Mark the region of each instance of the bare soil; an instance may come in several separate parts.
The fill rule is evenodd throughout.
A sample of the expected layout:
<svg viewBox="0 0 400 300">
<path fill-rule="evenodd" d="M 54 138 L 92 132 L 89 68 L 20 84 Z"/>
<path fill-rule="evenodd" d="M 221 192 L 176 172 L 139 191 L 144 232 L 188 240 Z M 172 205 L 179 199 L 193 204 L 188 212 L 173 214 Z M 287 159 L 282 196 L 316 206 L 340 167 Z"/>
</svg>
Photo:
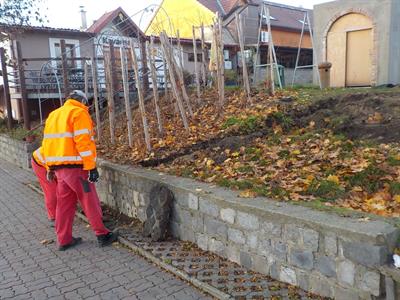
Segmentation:
<svg viewBox="0 0 400 300">
<path fill-rule="evenodd" d="M 358 93 L 338 96 L 328 97 L 298 111 L 293 111 L 291 114 L 301 128 L 313 121 L 317 128 L 330 128 L 336 133 L 341 133 L 352 139 L 369 139 L 381 143 L 400 142 L 400 92 L 396 91 L 392 93 Z"/>
</svg>

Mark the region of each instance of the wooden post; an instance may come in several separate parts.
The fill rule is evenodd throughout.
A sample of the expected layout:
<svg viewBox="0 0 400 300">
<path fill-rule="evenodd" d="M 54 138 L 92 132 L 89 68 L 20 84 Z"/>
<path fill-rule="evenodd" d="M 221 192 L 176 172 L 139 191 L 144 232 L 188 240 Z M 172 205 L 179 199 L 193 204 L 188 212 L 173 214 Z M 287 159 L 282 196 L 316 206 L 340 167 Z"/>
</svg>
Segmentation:
<svg viewBox="0 0 400 300">
<path fill-rule="evenodd" d="M 218 31 L 217 23 L 215 23 L 213 27 L 213 41 L 215 52 L 216 67 L 216 71 L 214 74 L 216 73 L 216 81 L 218 92 L 218 106 L 219 110 L 222 110 L 221 92 L 220 69 L 220 59 L 219 50 L 218 39 L 218 35 L 217 31 Z"/>
<path fill-rule="evenodd" d="M 147 151 L 150 152 L 151 150 L 151 144 L 148 125 L 147 123 L 146 110 L 145 112 L 144 98 L 139 76 L 139 70 L 138 63 L 135 51 L 134 42 L 131 38 L 130 42 L 131 50 L 131 54 L 133 62 L 133 66 L 135 75 L 135 79 L 138 93 L 139 103 L 139 107 L 142 119 L 145 140 Z"/>
<path fill-rule="evenodd" d="M 84 68 L 84 92 L 87 98 L 88 96 L 89 98 L 89 67 L 86 60 L 83 60 Z"/>
<path fill-rule="evenodd" d="M 203 87 L 206 87 L 207 85 L 207 58 L 205 44 L 205 36 L 204 29 L 204 25 L 202 22 L 201 27 L 201 39 L 202 57 L 202 75 Z"/>
<path fill-rule="evenodd" d="M 195 76 L 197 95 L 197 100 L 199 104 L 201 101 L 201 94 L 200 81 L 200 77 L 198 65 L 197 52 L 197 44 L 196 40 L 195 27 L 193 26 L 192 25 L 193 44 L 194 59 L 195 69 Z"/>
<path fill-rule="evenodd" d="M 247 101 L 251 103 L 250 85 L 249 80 L 244 49 L 243 31 L 242 20 L 241 16 L 237 13 L 236 12 L 235 17 L 237 30 L 239 43 L 240 47 L 241 57 L 242 66 L 243 80 L 244 87 L 247 94 Z"/>
<path fill-rule="evenodd" d="M 182 120 L 185 128 L 188 132 L 190 131 L 187 119 L 186 114 L 181 96 L 177 86 L 177 82 L 176 80 L 175 73 L 171 60 L 173 59 L 170 54 L 170 52 L 168 48 L 168 40 L 165 33 L 164 32 L 160 34 L 160 40 L 164 54 L 165 59 L 166 58 L 169 69 L 169 73 L 172 89 L 178 105 Z"/>
<path fill-rule="evenodd" d="M 118 103 L 119 99 L 117 89 L 118 84 L 117 83 L 116 73 L 116 69 L 115 50 L 114 45 L 112 41 L 111 40 L 109 44 L 110 62 L 110 66 L 109 64 L 110 70 L 110 81 L 112 86 L 113 96 L 113 104 Z"/>
<path fill-rule="evenodd" d="M 66 49 L 65 40 L 61 40 L 60 43 L 61 52 L 62 72 L 63 76 L 64 92 L 64 96 L 66 100 L 68 96 L 71 91 L 70 88 L 68 72 L 67 56 Z"/>
<path fill-rule="evenodd" d="M 128 74 L 126 56 L 125 50 L 123 46 L 120 47 L 121 70 L 122 71 L 123 87 L 124 93 L 125 107 L 127 119 L 128 137 L 128 142 L 130 147 L 133 147 L 133 138 L 132 129 L 133 125 L 132 118 L 132 113 L 130 104 L 129 89 Z"/>
<path fill-rule="evenodd" d="M 269 39 L 268 48 L 269 52 L 270 72 L 271 90 L 271 94 L 274 95 L 275 93 L 275 89 L 274 70 L 274 65 L 273 52 L 273 48 L 272 50 L 273 44 L 269 41 L 272 41 L 272 34 L 270 22 L 270 15 L 269 8 L 267 8 L 267 21 L 268 27 Z"/>
<path fill-rule="evenodd" d="M 190 115 L 193 119 L 194 116 L 192 108 L 190 101 L 190 99 L 187 93 L 184 80 L 183 69 L 178 66 L 173 55 L 172 49 L 173 49 L 169 42 L 167 38 L 166 38 L 165 42 L 167 49 L 169 53 L 169 59 L 171 63 L 170 65 L 169 63 L 170 69 L 170 73 L 175 71 L 177 73 L 178 79 L 184 100 L 188 109 Z"/>
<path fill-rule="evenodd" d="M 155 55 L 154 50 L 155 52 L 154 43 L 154 38 L 152 35 L 150 38 L 150 44 L 148 48 L 149 50 L 149 57 L 151 73 L 153 91 L 154 101 L 156 112 L 158 124 L 158 127 L 160 135 L 163 136 L 164 134 L 163 125 L 159 104 L 159 95 L 158 91 L 157 78 L 155 62 Z"/>
<path fill-rule="evenodd" d="M 98 96 L 97 81 L 98 83 L 97 76 L 97 63 L 96 59 L 93 57 L 91 58 L 92 74 L 93 96 L 93 99 L 95 107 L 96 122 L 97 134 L 97 138 L 99 142 L 101 139 L 101 127 L 100 110 L 98 100 Z"/>
<path fill-rule="evenodd" d="M 6 61 L 5 51 L 3 47 L 2 48 L 1 46 L 0 51 L 1 68 L 3 80 L 4 96 L 6 106 L 7 118 L 7 125 L 8 129 L 12 129 L 12 124 L 13 118 L 12 114 L 11 99 L 9 87 L 8 77 Z"/>
<path fill-rule="evenodd" d="M 222 29 L 222 19 L 219 15 L 218 18 L 218 28 L 219 36 L 218 34 L 219 46 L 219 54 L 221 58 L 220 61 L 220 67 L 219 65 L 220 71 L 220 75 L 221 85 L 220 83 L 221 89 L 221 104 L 223 105 L 225 101 L 225 69 L 224 50 L 223 36 Z"/>
<path fill-rule="evenodd" d="M 184 69 L 183 60 L 183 50 L 181 45 L 180 32 L 178 28 L 177 33 L 177 45 L 179 53 L 179 64 L 180 68 Z"/>
<path fill-rule="evenodd" d="M 110 135 L 110 140 L 112 144 L 115 144 L 115 112 L 114 91 L 114 87 L 113 80 L 112 82 L 113 77 L 111 73 L 111 53 L 105 53 L 104 60 L 105 69 L 106 81 L 107 92 L 108 106 L 109 119 Z"/>
<path fill-rule="evenodd" d="M 19 41 L 16 42 L 17 50 L 18 71 L 19 77 L 20 91 L 21 97 L 23 114 L 24 122 L 24 127 L 26 130 L 30 130 L 30 113 L 28 104 L 28 100 L 26 86 L 25 75 L 24 70 L 22 53 L 21 46 Z"/>
<path fill-rule="evenodd" d="M 146 95 L 149 91 L 149 74 L 147 58 L 146 49 L 146 45 L 144 40 L 140 39 L 140 37 L 138 37 L 138 38 L 140 42 L 141 64 L 142 63 L 141 67 L 142 71 L 143 90 L 143 94 Z"/>
</svg>

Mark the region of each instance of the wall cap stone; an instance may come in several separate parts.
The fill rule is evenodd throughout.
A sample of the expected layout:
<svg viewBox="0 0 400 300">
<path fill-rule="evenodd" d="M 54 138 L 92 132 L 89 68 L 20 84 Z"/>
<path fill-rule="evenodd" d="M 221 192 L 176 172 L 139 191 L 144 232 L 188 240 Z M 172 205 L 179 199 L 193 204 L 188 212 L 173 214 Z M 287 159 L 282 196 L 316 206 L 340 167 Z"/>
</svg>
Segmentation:
<svg viewBox="0 0 400 300">
<path fill-rule="evenodd" d="M 251 200 L 244 201 L 238 197 L 239 193 L 234 191 L 186 178 L 182 178 L 147 169 L 124 165 L 120 165 L 99 159 L 98 166 L 102 168 L 110 168 L 130 175 L 131 176 L 161 182 L 173 190 L 182 190 L 209 201 L 217 203 L 221 208 L 230 208 L 238 211 L 250 213 L 259 217 L 267 217 L 269 221 L 280 223 L 290 223 L 297 222 L 315 230 L 328 230 L 331 234 L 335 234 L 345 239 L 350 239 L 365 243 L 371 243 L 375 245 L 386 245 L 390 248 L 394 247 L 395 237 L 399 236 L 400 230 L 390 223 L 383 220 L 372 220 L 368 222 L 360 222 L 358 219 L 340 216 L 333 213 L 318 211 L 310 208 L 283 202 L 279 202 L 265 198 L 258 197 Z"/>
</svg>

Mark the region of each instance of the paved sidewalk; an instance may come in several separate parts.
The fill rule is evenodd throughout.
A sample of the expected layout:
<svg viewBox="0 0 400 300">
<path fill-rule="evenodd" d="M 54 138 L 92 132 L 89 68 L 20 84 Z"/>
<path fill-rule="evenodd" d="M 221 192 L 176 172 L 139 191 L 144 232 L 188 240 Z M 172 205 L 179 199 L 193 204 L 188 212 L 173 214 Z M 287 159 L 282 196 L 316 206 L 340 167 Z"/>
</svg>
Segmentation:
<svg viewBox="0 0 400 300">
<path fill-rule="evenodd" d="M 44 240 L 55 240 L 55 235 L 53 231 L 48 225 L 44 209 L 42 196 L 31 190 L 26 184 L 36 181 L 33 174 L 0 160 L 0 299 L 178 299 L 182 300 L 199 299 L 210 299 L 191 286 L 154 266 L 142 258 L 124 248 L 114 247 L 98 248 L 93 232 L 82 222 L 75 220 L 74 235 L 83 237 L 84 243 L 65 252 L 58 252 L 55 243 L 43 246 L 40 242 Z"/>
</svg>

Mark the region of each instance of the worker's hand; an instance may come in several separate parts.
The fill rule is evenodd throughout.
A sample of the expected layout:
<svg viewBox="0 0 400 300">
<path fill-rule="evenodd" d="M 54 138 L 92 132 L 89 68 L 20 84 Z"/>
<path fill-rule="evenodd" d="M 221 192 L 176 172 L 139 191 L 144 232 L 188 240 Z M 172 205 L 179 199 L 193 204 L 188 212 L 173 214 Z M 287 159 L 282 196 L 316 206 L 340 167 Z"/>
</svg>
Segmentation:
<svg viewBox="0 0 400 300">
<path fill-rule="evenodd" d="M 47 171 L 46 176 L 47 181 L 50 182 L 54 181 L 55 177 L 55 175 L 54 171 L 49 171 L 51 170 Z"/>
<path fill-rule="evenodd" d="M 93 168 L 95 169 L 89 170 L 88 180 L 89 182 L 94 183 L 98 181 L 99 177 L 99 173 L 97 169 L 98 168 Z"/>
</svg>

